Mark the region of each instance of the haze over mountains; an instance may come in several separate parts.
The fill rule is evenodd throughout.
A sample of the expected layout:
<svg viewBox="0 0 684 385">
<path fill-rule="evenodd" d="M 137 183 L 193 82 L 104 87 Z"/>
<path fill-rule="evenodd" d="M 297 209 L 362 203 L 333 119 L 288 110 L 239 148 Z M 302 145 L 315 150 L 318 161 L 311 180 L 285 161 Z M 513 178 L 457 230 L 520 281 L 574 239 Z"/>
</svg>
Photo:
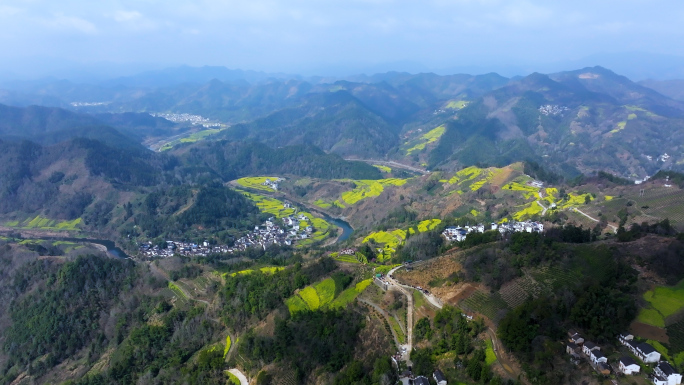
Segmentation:
<svg viewBox="0 0 684 385">
<path fill-rule="evenodd" d="M 258 141 L 272 147 L 287 145 L 312 145 L 324 151 L 347 157 L 395 160 L 421 167 L 462 167 L 474 164 L 501 165 L 524 160 L 547 162 L 554 171 L 567 177 L 602 170 L 633 179 L 640 179 L 661 169 L 681 170 L 684 162 L 680 145 L 684 126 L 684 102 L 677 100 L 677 81 L 645 81 L 638 84 L 603 67 L 592 67 L 546 75 L 535 73 L 525 77 L 507 78 L 497 74 L 441 76 L 429 73 L 417 74 L 394 72 L 349 77 L 345 80 L 314 78 L 226 69 L 222 67 L 179 67 L 121 78 L 98 84 L 78 84 L 67 81 L 41 81 L 16 84 L 0 93 L 1 110 L 0 137 L 7 140 L 28 139 L 45 145 L 76 137 L 98 139 L 115 147 L 126 147 L 134 143 L 149 145 L 180 138 L 173 145 L 197 141 L 181 139 L 199 132 L 202 140 Z M 152 117 L 148 114 L 195 114 L 213 123 L 213 127 Z M 444 129 L 433 139 L 420 139 L 429 132 L 442 125 Z"/>
</svg>

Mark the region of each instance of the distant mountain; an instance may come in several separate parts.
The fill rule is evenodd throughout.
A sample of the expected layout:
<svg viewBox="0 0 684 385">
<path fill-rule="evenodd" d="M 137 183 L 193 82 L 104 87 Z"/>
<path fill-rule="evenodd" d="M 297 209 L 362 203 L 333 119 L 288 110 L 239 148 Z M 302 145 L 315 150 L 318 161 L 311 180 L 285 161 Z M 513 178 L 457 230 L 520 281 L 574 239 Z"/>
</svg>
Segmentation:
<svg viewBox="0 0 684 385">
<path fill-rule="evenodd" d="M 302 105 L 281 110 L 252 122 L 236 125 L 218 135 L 220 137 L 236 140 L 256 140 L 274 147 L 289 145 L 307 144 L 317 146 L 324 150 L 342 155 L 375 156 L 384 154 L 399 143 L 398 138 L 399 127 L 395 126 L 373 112 L 359 100 L 346 91 L 342 90 L 334 92 L 312 94 L 307 97 Z"/>
<path fill-rule="evenodd" d="M 235 70 L 220 66 L 205 66 L 201 67 L 181 66 L 162 70 L 148 71 L 132 76 L 122 77 L 104 81 L 100 85 L 107 87 L 118 86 L 151 88 L 170 87 L 182 84 L 203 84 L 215 79 L 225 82 L 244 81 L 251 83 L 259 82 L 271 79 L 276 79 L 285 80 L 299 78 L 298 76 L 279 73 L 275 74 L 256 71 Z"/>
<path fill-rule="evenodd" d="M 654 80 L 650 79 L 637 82 L 643 86 L 655 90 L 661 94 L 673 99 L 684 102 L 684 79 L 662 80 Z"/>
<path fill-rule="evenodd" d="M 448 164 L 451 160 L 465 165 L 477 163 L 506 164 L 512 161 L 529 159 L 543 162 L 545 166 L 565 175 L 608 169 L 615 174 L 635 179 L 651 175 L 661 168 L 681 168 L 682 159 L 673 159 L 673 154 L 681 154 L 684 137 L 684 105 L 603 68 L 594 67 L 551 75 L 533 74 L 487 94 L 459 112 L 458 119 L 447 123 L 447 130 L 429 156 L 431 167 Z"/>
<path fill-rule="evenodd" d="M 183 173 L 204 173 L 218 176 L 226 181 L 252 175 L 285 175 L 289 174 L 327 179 L 379 179 L 383 176 L 377 168 L 362 162 L 346 161 L 336 154 L 327 154 L 320 149 L 309 145 L 301 145 L 272 148 L 257 142 L 207 141 L 180 147 L 171 152 L 181 160 L 182 164 L 178 169 Z"/>
<path fill-rule="evenodd" d="M 109 114 L 101 115 L 100 119 L 90 115 L 77 113 L 59 108 L 32 106 L 23 108 L 0 105 L 0 139 L 11 140 L 28 140 L 43 144 L 53 144 L 75 138 L 85 138 L 97 140 L 117 148 L 142 148 L 140 144 L 143 138 L 157 131 L 171 132 L 175 125 L 163 119 L 151 117 L 147 114 Z M 106 123 L 121 127 L 120 131 Z"/>
</svg>

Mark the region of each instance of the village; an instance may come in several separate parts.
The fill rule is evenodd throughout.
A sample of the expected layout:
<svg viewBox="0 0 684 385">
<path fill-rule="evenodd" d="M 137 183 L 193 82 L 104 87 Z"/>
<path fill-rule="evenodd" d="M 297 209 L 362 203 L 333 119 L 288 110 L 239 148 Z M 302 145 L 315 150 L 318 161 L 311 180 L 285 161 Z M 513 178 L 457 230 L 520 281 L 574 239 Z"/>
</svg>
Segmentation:
<svg viewBox="0 0 684 385">
<path fill-rule="evenodd" d="M 521 232 L 536 233 L 540 233 L 544 231 L 544 225 L 539 222 L 528 221 L 522 222 L 518 222 L 514 221 L 501 223 L 502 224 L 492 223 L 487 227 L 481 223 L 475 226 L 467 226 L 463 227 L 451 226 L 446 228 L 442 233 L 448 242 L 460 242 L 465 240 L 468 234 L 475 232 L 479 233 L 483 233 L 487 230 L 493 231 L 498 230 L 503 235 L 507 233 Z"/>
<path fill-rule="evenodd" d="M 237 239 L 233 246 L 223 245 L 213 245 L 208 241 L 197 243 L 167 240 L 165 248 L 148 241 L 139 245 L 139 256 L 146 258 L 164 258 L 179 255 L 190 257 L 202 257 L 210 254 L 225 253 L 231 253 L 257 247 L 264 249 L 272 245 L 293 246 L 298 240 L 309 239 L 314 230 L 308 223 L 309 218 L 302 213 L 282 218 L 279 223 L 273 216 L 260 226 L 256 226 L 252 232 Z M 301 225 L 307 222 L 307 226 Z"/>
<path fill-rule="evenodd" d="M 648 343 L 636 341 L 634 335 L 627 332 L 621 333 L 618 337 L 618 342 L 626 347 L 625 351 L 630 353 L 624 354 L 612 363 L 608 363 L 608 358 L 600 346 L 590 341 L 586 341 L 576 330 L 572 329 L 568 331 L 568 341 L 566 345 L 566 352 L 570 355 L 570 359 L 575 365 L 579 365 L 585 359 L 597 373 L 607 376 L 613 373 L 620 375 L 629 376 L 639 375 L 643 366 L 649 366 L 648 379 L 656 385 L 681 385 L 682 375 L 676 371 L 670 363 L 661 359 L 661 353 Z M 638 364 L 635 358 L 641 361 L 643 365 Z"/>
</svg>

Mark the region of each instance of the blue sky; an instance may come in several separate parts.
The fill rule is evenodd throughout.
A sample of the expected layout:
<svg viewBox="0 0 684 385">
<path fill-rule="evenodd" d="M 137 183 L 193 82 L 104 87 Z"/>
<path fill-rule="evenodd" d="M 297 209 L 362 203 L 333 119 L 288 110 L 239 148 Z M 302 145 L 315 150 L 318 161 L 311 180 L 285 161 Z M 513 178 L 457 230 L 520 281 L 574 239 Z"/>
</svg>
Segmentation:
<svg viewBox="0 0 684 385">
<path fill-rule="evenodd" d="M 0 70 L 21 74 L 38 73 L 81 66 L 141 69 L 181 65 L 221 65 L 233 68 L 304 73 L 351 72 L 365 68 L 436 71 L 463 68 L 495 68 L 503 63 L 523 69 L 542 69 L 551 63 L 576 61 L 597 54 L 631 52 L 684 56 L 684 2 L 651 0 L 534 1 L 526 0 L 347 0 L 343 1 L 305 0 L 203 0 L 189 1 L 167 0 L 106 0 L 86 1 L 64 0 L 2 0 L 0 4 L 0 49 L 3 53 Z"/>
</svg>

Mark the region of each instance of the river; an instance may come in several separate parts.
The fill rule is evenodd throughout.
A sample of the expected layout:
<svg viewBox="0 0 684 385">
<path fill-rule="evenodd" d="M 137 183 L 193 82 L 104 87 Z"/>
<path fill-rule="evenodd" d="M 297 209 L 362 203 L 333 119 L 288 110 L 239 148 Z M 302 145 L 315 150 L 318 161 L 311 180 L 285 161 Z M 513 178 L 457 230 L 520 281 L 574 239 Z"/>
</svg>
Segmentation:
<svg viewBox="0 0 684 385">
<path fill-rule="evenodd" d="M 338 227 L 342 228 L 342 234 L 338 238 L 336 242 L 341 242 L 349 239 L 354 230 L 349 223 L 343 220 L 338 218 L 334 218 L 327 215 L 319 212 L 323 217 L 324 220 Z"/>
<path fill-rule="evenodd" d="M 114 257 L 124 259 L 129 257 L 123 250 L 117 247 L 113 241 L 96 239 L 80 238 L 58 237 L 45 237 L 40 239 L 55 241 L 62 241 L 78 243 L 91 243 L 98 244 L 104 246 L 109 254 Z"/>
<path fill-rule="evenodd" d="M 123 250 L 117 247 L 113 241 L 107 240 L 83 238 L 61 237 L 40 237 L 36 239 L 41 239 L 53 241 L 62 241 L 78 243 L 92 243 L 104 246 L 109 254 L 114 257 L 124 259 L 129 257 Z M 342 234 L 337 239 L 335 243 L 341 242 L 349 239 L 354 230 L 349 223 L 341 219 L 332 217 L 317 210 L 316 210 L 326 221 L 342 229 Z"/>
</svg>

